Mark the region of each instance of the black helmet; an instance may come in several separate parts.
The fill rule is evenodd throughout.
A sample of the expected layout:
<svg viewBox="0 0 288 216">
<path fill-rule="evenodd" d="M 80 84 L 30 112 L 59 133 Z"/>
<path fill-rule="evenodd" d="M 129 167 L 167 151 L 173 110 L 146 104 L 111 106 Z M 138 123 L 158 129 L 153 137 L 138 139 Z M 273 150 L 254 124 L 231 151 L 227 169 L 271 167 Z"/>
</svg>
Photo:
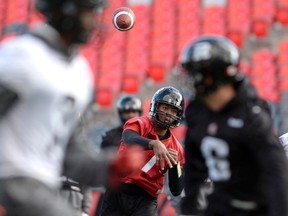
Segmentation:
<svg viewBox="0 0 288 216">
<path fill-rule="evenodd" d="M 124 112 L 132 111 L 136 111 L 139 112 L 139 115 L 142 115 L 142 103 L 140 99 L 138 97 L 134 96 L 130 95 L 132 96 L 124 96 L 120 98 L 117 102 L 117 110 L 121 121 L 124 123 L 128 120 L 124 118 L 123 115 Z"/>
<path fill-rule="evenodd" d="M 197 97 L 204 97 L 214 91 L 220 86 L 227 83 L 236 83 L 243 80 L 243 74 L 239 73 L 239 63 L 240 55 L 238 50 L 236 46 L 233 42 L 226 38 L 221 36 L 202 36 L 197 39 L 188 45 L 183 51 L 180 56 L 180 62 L 182 69 L 187 72 L 193 79 Z"/>
<path fill-rule="evenodd" d="M 82 30 L 82 25 L 80 21 L 79 14 L 79 9 L 84 8 L 92 8 L 96 10 L 101 10 L 106 4 L 106 0 L 36 0 L 36 8 L 43 14 L 47 17 L 48 23 L 52 26 L 58 31 L 62 33 L 66 33 L 67 35 L 72 34 L 79 34 L 75 38 L 75 43 L 86 43 L 90 35 Z"/>
<path fill-rule="evenodd" d="M 154 123 L 160 126 L 160 127 L 168 129 L 169 128 L 174 128 L 180 125 L 181 120 L 183 116 L 184 108 L 184 98 L 183 96 L 178 89 L 174 88 L 175 87 L 167 86 L 169 87 L 164 87 L 158 90 L 154 95 L 151 101 L 150 108 L 150 115 Z M 172 106 L 176 108 L 177 110 L 177 116 L 171 116 L 169 117 L 176 119 L 170 124 L 168 124 L 160 121 L 158 116 L 159 112 L 158 108 L 160 103 L 161 104 L 167 104 Z"/>
</svg>

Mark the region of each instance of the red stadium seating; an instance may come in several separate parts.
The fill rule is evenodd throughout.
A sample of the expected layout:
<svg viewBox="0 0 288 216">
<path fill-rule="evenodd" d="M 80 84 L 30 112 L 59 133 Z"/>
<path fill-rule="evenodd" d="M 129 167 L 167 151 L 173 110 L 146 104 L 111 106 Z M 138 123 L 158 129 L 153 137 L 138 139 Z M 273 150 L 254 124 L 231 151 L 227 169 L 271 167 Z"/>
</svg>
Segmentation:
<svg viewBox="0 0 288 216">
<path fill-rule="evenodd" d="M 175 53 L 176 39 L 176 28 L 172 27 L 176 25 L 176 6 L 177 0 L 162 1 L 164 0 L 155 0 L 153 3 L 153 9 L 152 14 L 153 18 L 152 27 L 152 37 L 150 53 L 150 65 L 163 65 L 164 69 L 170 70 L 173 66 L 175 62 L 176 52 Z"/>
<path fill-rule="evenodd" d="M 265 19 L 256 19 L 258 20 L 254 20 L 252 24 L 252 33 L 256 36 L 260 38 L 265 37 L 267 36 L 269 29 L 270 23 Z"/>
<path fill-rule="evenodd" d="M 227 10 L 227 35 L 231 40 L 235 42 L 238 47 L 242 47 L 244 39 L 248 34 L 250 32 L 251 24 L 251 1 L 249 0 L 230 0 L 228 1 Z"/>
<path fill-rule="evenodd" d="M 106 88 L 102 87 L 104 88 L 99 87 L 96 91 L 96 93 L 95 100 L 97 104 L 101 107 L 111 107 L 113 103 L 113 96 L 114 96 L 112 91 L 111 89 L 107 87 Z"/>
<path fill-rule="evenodd" d="M 276 21 L 279 21 L 277 22 L 283 25 L 288 25 L 288 7 L 283 8 L 285 7 L 281 8 L 277 8 L 276 15 L 275 14 Z"/>
<path fill-rule="evenodd" d="M 8 0 L 10 1 L 6 1 L 5 25 L 9 25 L 17 23 L 21 23 L 25 24 L 27 22 L 29 5 L 29 0 Z"/>
<path fill-rule="evenodd" d="M 124 73 L 129 75 L 133 74 L 139 78 L 139 83 L 143 82 L 147 75 L 147 67 L 148 69 L 150 59 L 149 58 L 150 46 L 151 22 L 152 17 L 151 12 L 151 6 L 142 4 L 140 5 L 131 6 L 131 8 L 134 12 L 136 17 L 136 22 L 134 27 L 128 32 L 122 33 L 126 35 L 125 54 Z"/>
<path fill-rule="evenodd" d="M 145 115 L 149 115 L 150 107 L 152 98 L 147 98 L 147 100 L 146 98 L 142 104 L 143 104 L 143 114 Z"/>
<path fill-rule="evenodd" d="M 99 65 L 98 82 L 96 85 L 100 87 L 100 88 L 109 89 L 110 93 L 106 102 L 110 105 L 113 101 L 113 96 L 118 94 L 121 90 L 124 64 L 124 58 L 125 52 L 119 52 L 119 50 L 123 50 L 126 38 L 124 34 L 116 29 L 113 25 L 111 19 L 111 14 L 119 7 L 123 6 L 126 2 L 123 0 L 111 0 L 110 5 L 105 11 L 104 9 L 103 19 L 106 29 L 102 36 L 103 40 L 99 49 Z M 107 92 L 102 94 L 108 94 Z"/>
<path fill-rule="evenodd" d="M 4 20 L 6 13 L 6 5 L 7 1 L 5 0 L 0 0 L 0 34 L 2 35 L 3 28 L 4 24 Z M 0 38 L 1 40 L 1 36 Z"/>
<path fill-rule="evenodd" d="M 124 74 L 122 87 L 122 91 L 126 93 L 132 94 L 136 94 L 139 93 L 140 89 L 141 82 L 140 81 L 140 77 L 136 74 Z"/>
<path fill-rule="evenodd" d="M 261 49 L 257 51 L 255 51 L 252 55 L 251 60 L 252 64 L 251 71 L 249 75 L 251 82 L 256 88 L 257 89 L 260 96 L 274 103 L 278 103 L 279 101 L 279 93 L 277 89 L 277 85 L 278 81 L 277 76 L 277 68 L 275 64 L 276 57 L 273 51 L 266 49 Z"/>
<path fill-rule="evenodd" d="M 242 60 L 241 59 L 239 67 L 241 71 L 242 72 L 248 76 L 250 75 L 251 71 L 251 66 L 249 62 Z"/>
<path fill-rule="evenodd" d="M 149 69 L 148 70 L 148 76 L 153 80 L 156 82 L 161 82 L 165 80 L 166 76 L 166 70 L 165 66 L 158 64 L 159 65 L 155 64 L 154 65 L 150 65 Z"/>
<path fill-rule="evenodd" d="M 260 0 L 253 0 L 252 3 L 253 7 L 252 8 L 252 32 L 255 36 L 260 38 L 262 37 L 266 37 L 268 33 L 270 26 L 274 19 L 274 16 L 276 8 L 275 1 L 273 0 L 264 0 L 266 1 Z"/>
<path fill-rule="evenodd" d="M 201 18 L 201 1 L 199 0 L 178 0 L 177 4 L 178 4 L 177 20 L 177 24 L 175 25 L 177 37 L 176 43 L 177 49 L 177 54 L 176 52 L 177 56 L 185 46 L 199 35 L 201 30 L 200 26 Z"/>
<path fill-rule="evenodd" d="M 277 4 L 279 8 L 286 7 L 288 7 L 288 1 L 286 0 L 276 0 L 276 4 Z"/>
<path fill-rule="evenodd" d="M 202 33 L 205 34 L 211 34 L 226 35 L 226 8 L 222 6 L 210 6 L 203 9 L 204 15 Z"/>
</svg>

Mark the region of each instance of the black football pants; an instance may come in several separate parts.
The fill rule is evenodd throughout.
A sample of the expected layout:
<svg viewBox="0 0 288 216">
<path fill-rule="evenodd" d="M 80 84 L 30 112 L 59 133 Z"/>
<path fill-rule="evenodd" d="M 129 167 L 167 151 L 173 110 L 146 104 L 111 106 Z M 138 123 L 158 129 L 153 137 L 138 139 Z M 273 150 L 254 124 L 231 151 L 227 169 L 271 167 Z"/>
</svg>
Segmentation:
<svg viewBox="0 0 288 216">
<path fill-rule="evenodd" d="M 151 196 L 147 194 L 136 195 L 134 194 L 128 194 L 122 191 L 111 191 L 107 190 L 104 196 L 104 200 L 102 206 L 100 215 L 103 216 L 156 216 L 157 214 L 157 198 Z"/>
</svg>

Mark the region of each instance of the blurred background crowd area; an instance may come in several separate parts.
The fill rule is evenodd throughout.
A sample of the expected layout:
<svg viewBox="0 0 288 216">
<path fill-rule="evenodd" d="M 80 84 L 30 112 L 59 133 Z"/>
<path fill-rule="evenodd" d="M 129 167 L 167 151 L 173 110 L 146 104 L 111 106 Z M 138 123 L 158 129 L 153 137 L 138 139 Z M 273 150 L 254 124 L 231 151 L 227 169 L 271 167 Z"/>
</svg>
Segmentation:
<svg viewBox="0 0 288 216">
<path fill-rule="evenodd" d="M 100 30 L 95 33 L 88 44 L 82 47 L 81 51 L 89 61 L 93 72 L 95 83 L 95 101 L 87 128 L 97 146 L 101 141 L 101 135 L 108 129 L 118 124 L 118 119 L 115 104 L 120 96 L 130 94 L 139 96 L 142 100 L 145 114 L 149 111 L 151 97 L 158 88 L 168 85 L 172 85 L 180 89 L 188 100 L 191 93 L 191 86 L 185 76 L 181 75 L 176 65 L 180 53 L 184 46 L 199 35 L 208 34 L 216 34 L 226 36 L 232 40 L 238 46 L 242 53 L 240 67 L 256 88 L 260 96 L 270 102 L 273 116 L 275 132 L 280 135 L 288 130 L 288 0 L 110 0 L 109 7 L 104 10 L 102 16 L 104 25 L 99 26 Z M 40 23 L 43 19 L 33 7 L 35 0 L 0 0 L 0 19 L 1 41 L 3 43 L 24 32 L 32 26 Z M 136 15 L 136 23 L 133 29 L 127 32 L 117 31 L 112 24 L 112 14 L 115 9 L 124 6 L 130 7 Z M 177 130 L 177 134 L 182 141 L 185 125 Z"/>
</svg>

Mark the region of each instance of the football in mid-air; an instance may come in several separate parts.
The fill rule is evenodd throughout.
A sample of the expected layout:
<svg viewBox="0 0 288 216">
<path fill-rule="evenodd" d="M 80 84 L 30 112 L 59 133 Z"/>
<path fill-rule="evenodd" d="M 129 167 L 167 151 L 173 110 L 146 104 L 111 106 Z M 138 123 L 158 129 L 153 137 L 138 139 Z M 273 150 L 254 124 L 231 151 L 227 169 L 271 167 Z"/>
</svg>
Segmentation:
<svg viewBox="0 0 288 216">
<path fill-rule="evenodd" d="M 117 9 L 116 9 L 113 14 L 112 19 L 113 24 L 117 30 L 122 31 L 127 31 L 134 27 L 135 21 L 135 15 L 134 13 L 130 8 L 126 7 L 121 7 Z"/>
</svg>

